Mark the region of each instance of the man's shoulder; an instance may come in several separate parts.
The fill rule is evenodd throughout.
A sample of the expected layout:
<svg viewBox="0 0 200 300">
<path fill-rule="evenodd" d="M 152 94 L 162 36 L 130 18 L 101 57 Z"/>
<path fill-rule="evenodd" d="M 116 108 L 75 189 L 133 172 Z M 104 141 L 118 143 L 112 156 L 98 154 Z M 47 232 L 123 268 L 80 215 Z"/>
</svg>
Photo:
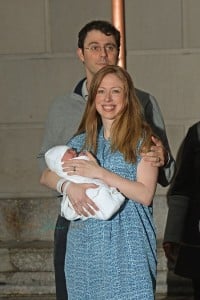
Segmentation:
<svg viewBox="0 0 200 300">
<path fill-rule="evenodd" d="M 150 103 L 154 101 L 155 101 L 155 99 L 149 92 L 136 88 L 135 87 L 136 95 L 138 98 L 143 107 L 145 107 Z"/>
<path fill-rule="evenodd" d="M 151 102 L 151 97 L 150 93 L 140 89 L 136 88 L 135 87 L 135 91 L 137 96 L 140 101 L 140 102 L 145 103 L 149 102 L 150 100 Z"/>
<path fill-rule="evenodd" d="M 147 99 L 150 95 L 150 93 L 141 89 L 137 88 L 135 88 L 136 94 L 139 98 L 139 96 L 142 98 L 146 98 L 147 96 Z"/>
<path fill-rule="evenodd" d="M 70 105 L 72 103 L 76 102 L 85 103 L 85 101 L 82 96 L 77 94 L 72 91 L 73 92 L 68 92 L 63 95 L 60 95 L 58 96 L 53 100 L 52 105 Z"/>
<path fill-rule="evenodd" d="M 68 92 L 67 92 L 63 95 L 61 95 L 55 98 L 52 103 L 52 107 L 63 107 L 61 106 L 67 107 L 65 106 L 70 107 L 71 105 L 76 106 L 85 106 L 85 100 L 82 94 L 82 87 L 85 80 L 85 78 L 84 78 L 78 82 L 74 87 L 72 91 Z"/>
<path fill-rule="evenodd" d="M 59 96 L 55 98 L 50 106 L 50 110 L 62 110 L 69 109 L 67 110 L 74 108 L 72 109 L 76 110 L 80 108 L 84 108 L 86 103 L 85 99 L 81 96 L 73 92 L 69 92 L 64 95 Z"/>
<path fill-rule="evenodd" d="M 75 93 L 72 92 L 58 97 L 54 99 L 49 108 L 48 117 L 49 119 L 54 120 L 53 122 L 64 122 L 68 122 L 69 120 L 73 123 L 76 120 L 80 121 L 82 115 L 85 108 L 86 102 L 84 98 L 79 95 Z"/>
</svg>

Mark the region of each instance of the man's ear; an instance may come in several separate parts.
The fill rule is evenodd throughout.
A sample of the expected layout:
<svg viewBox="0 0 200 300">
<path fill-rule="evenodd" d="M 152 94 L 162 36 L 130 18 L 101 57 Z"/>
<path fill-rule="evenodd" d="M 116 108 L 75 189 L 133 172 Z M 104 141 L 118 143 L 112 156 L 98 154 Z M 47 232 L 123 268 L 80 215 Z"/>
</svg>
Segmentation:
<svg viewBox="0 0 200 300">
<path fill-rule="evenodd" d="M 77 48 L 77 55 L 81 61 L 82 62 L 84 63 L 84 59 L 83 50 L 81 48 Z"/>
</svg>

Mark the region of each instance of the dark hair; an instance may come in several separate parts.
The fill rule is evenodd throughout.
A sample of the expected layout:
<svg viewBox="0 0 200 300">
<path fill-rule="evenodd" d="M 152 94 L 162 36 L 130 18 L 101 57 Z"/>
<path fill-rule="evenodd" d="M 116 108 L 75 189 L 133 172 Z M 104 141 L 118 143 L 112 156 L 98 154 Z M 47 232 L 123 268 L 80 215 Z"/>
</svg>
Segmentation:
<svg viewBox="0 0 200 300">
<path fill-rule="evenodd" d="M 80 31 L 78 35 L 78 47 L 82 49 L 84 48 L 84 42 L 86 37 L 88 33 L 89 32 L 93 30 L 97 30 L 108 36 L 112 35 L 115 39 L 118 51 L 119 51 L 120 47 L 120 33 L 110 22 L 106 21 L 99 20 L 95 20 L 86 24 Z"/>
</svg>

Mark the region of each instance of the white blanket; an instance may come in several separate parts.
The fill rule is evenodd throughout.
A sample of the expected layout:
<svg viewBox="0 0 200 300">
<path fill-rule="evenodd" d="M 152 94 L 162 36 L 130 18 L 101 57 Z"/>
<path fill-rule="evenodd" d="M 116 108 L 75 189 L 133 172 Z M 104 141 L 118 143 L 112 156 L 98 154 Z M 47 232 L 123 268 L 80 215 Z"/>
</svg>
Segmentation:
<svg viewBox="0 0 200 300">
<path fill-rule="evenodd" d="M 96 188 L 91 188 L 86 190 L 87 195 L 91 200 L 95 202 L 99 209 L 95 215 L 91 215 L 88 217 L 78 215 L 75 211 L 68 197 L 64 194 L 62 199 L 61 206 L 61 215 L 70 220 L 94 218 L 102 220 L 107 220 L 111 218 L 119 209 L 124 202 L 125 198 L 116 188 L 110 187 L 101 180 L 84 177 L 76 175 L 69 176 L 62 168 L 62 164 L 61 160 L 64 154 L 69 147 L 68 146 L 60 145 L 61 146 L 56 146 L 48 150 L 45 154 L 45 158 L 48 168 L 67 180 L 77 183 L 93 183 L 99 186 Z M 88 161 L 88 156 L 80 156 L 72 159 L 87 159 Z"/>
</svg>

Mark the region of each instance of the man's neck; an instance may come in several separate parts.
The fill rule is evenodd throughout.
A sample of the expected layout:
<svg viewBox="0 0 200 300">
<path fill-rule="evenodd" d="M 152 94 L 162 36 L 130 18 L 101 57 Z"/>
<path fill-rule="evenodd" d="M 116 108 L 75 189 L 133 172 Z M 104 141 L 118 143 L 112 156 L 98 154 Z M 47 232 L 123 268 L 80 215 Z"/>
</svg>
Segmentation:
<svg viewBox="0 0 200 300">
<path fill-rule="evenodd" d="M 89 90 L 93 76 L 95 75 L 93 74 L 87 69 L 86 70 L 86 84 L 88 92 Z"/>
<path fill-rule="evenodd" d="M 90 82 L 88 82 L 87 78 L 86 80 L 86 87 L 88 92 L 90 87 Z"/>
</svg>

